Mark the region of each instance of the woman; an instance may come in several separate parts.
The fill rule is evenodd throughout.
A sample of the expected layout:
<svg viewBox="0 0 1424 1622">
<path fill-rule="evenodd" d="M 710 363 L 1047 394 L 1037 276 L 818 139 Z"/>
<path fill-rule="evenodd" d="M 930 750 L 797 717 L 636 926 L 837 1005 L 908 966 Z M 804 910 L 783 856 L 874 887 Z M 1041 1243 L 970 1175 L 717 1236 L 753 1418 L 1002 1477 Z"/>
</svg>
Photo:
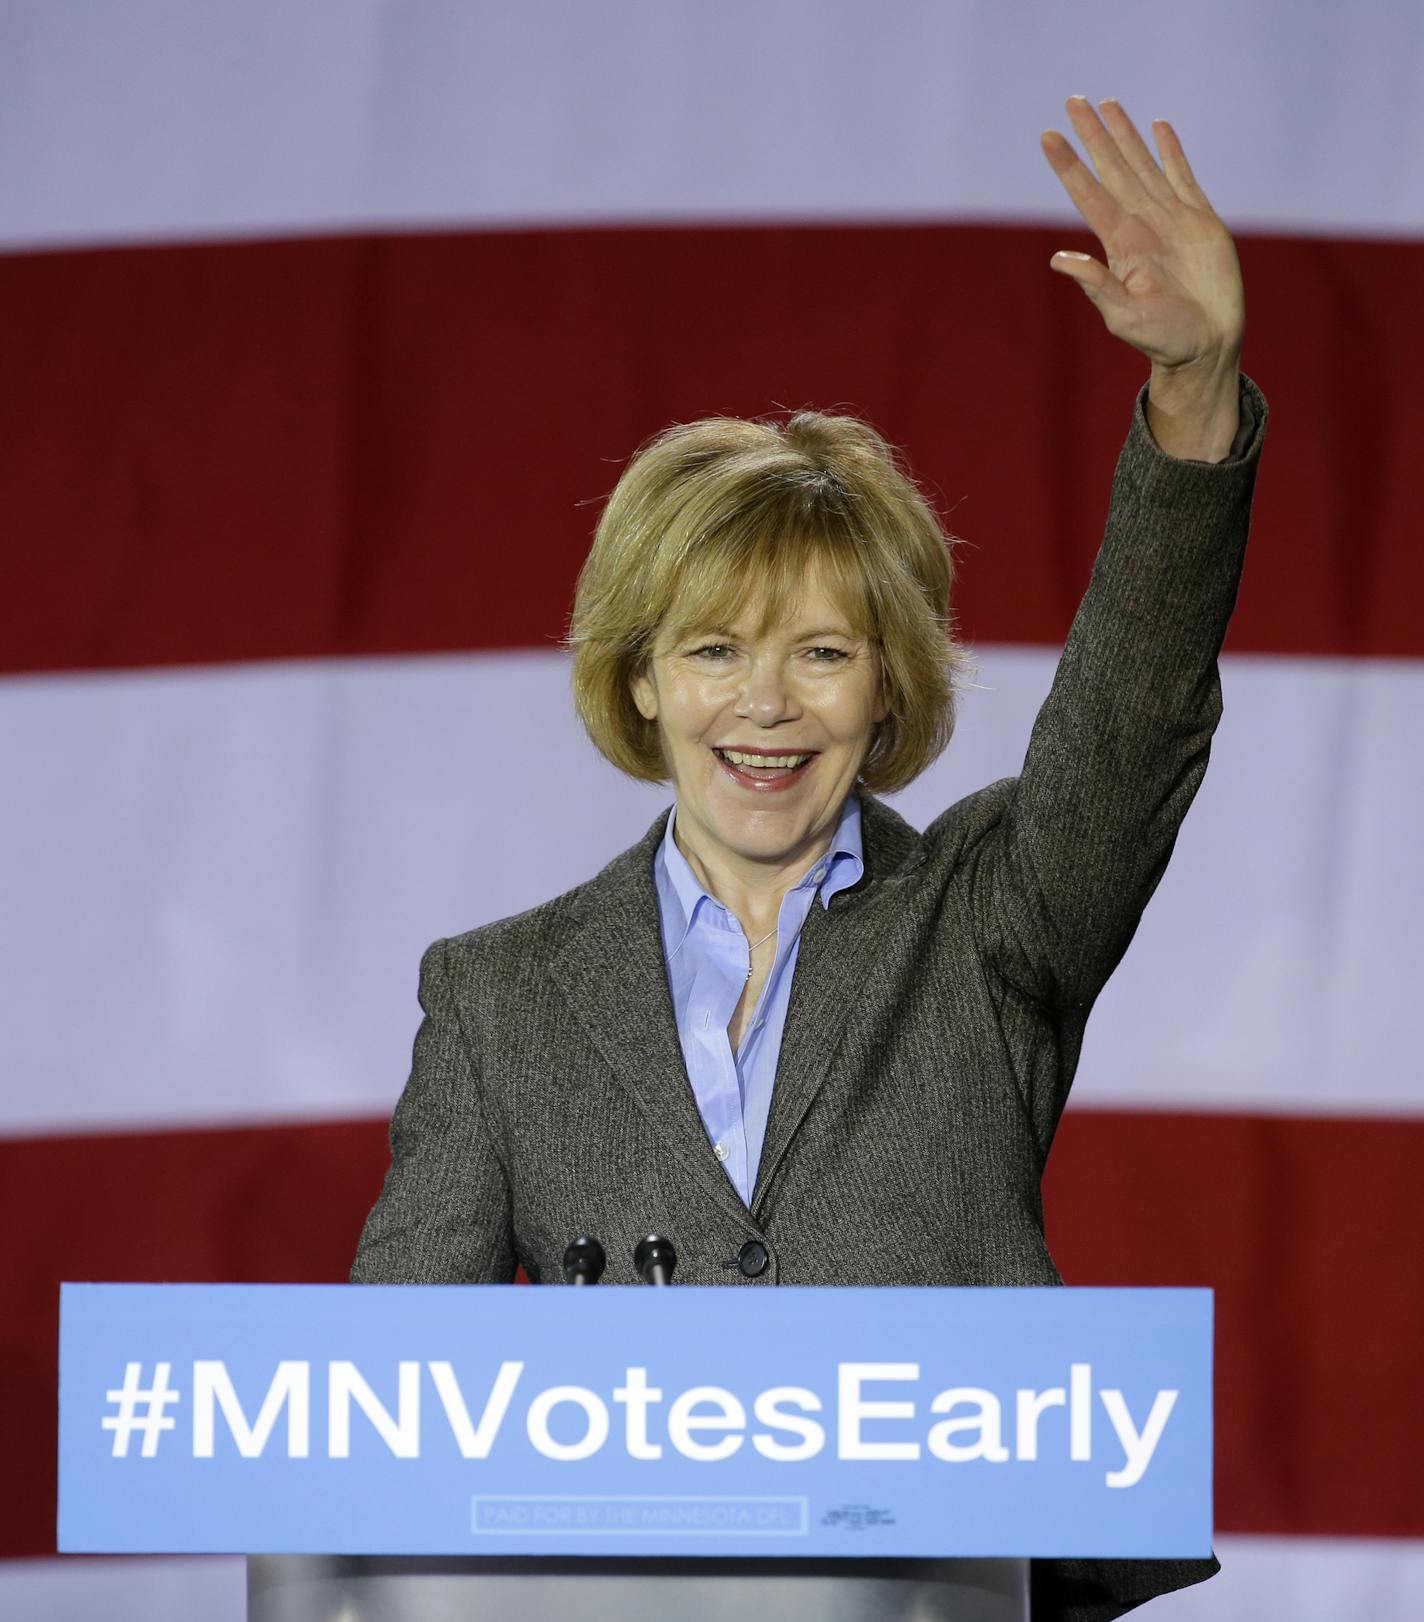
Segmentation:
<svg viewBox="0 0 1424 1622">
<path fill-rule="evenodd" d="M 1173 130 L 1159 120 L 1160 167 L 1119 104 L 1069 100 L 1097 179 L 1058 132 L 1044 132 L 1044 153 L 1102 243 L 1109 263 L 1060 252 L 1051 266 L 1077 280 L 1113 331 L 1153 361 L 1116 474 L 1106 536 L 1020 774 L 965 797 L 919 834 L 874 795 L 907 783 L 946 743 L 967 661 L 948 633 L 951 561 L 936 518 L 875 432 L 856 420 L 803 412 L 784 427 L 721 418 L 669 429 L 632 461 L 609 502 L 580 582 L 571 633 L 578 707 L 598 747 L 632 776 L 673 782 L 676 806 L 592 881 L 527 913 L 433 945 L 424 957 L 413 1071 L 392 1122 L 392 1165 L 351 1272 L 355 1282 L 508 1281 L 521 1262 L 532 1280 L 557 1282 L 568 1239 L 589 1231 L 607 1247 L 607 1282 L 634 1283 L 633 1245 L 654 1230 L 676 1244 L 678 1281 L 760 1287 L 782 1283 L 1057 1284 L 1042 1225 L 1039 1183 L 1094 1000 L 1128 945 L 1202 777 L 1221 708 L 1216 660 L 1235 599 L 1266 415 L 1261 392 L 1237 371 L 1245 313 L 1234 245 L 1194 180 Z M 1035 1616 L 1102 1618 L 1217 1569 L 1198 1562 L 1045 1562 L 1035 1568 Z"/>
</svg>

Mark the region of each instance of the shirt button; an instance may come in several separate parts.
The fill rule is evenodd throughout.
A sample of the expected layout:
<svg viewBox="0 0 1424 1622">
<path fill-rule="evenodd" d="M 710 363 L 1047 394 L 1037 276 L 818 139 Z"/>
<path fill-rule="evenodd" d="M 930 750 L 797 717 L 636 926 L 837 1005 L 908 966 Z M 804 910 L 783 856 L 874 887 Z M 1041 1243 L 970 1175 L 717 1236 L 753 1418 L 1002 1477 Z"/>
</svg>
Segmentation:
<svg viewBox="0 0 1424 1622">
<path fill-rule="evenodd" d="M 770 1260 L 768 1248 L 758 1240 L 751 1240 L 744 1244 L 739 1253 L 738 1264 L 741 1272 L 748 1278 L 758 1277 L 766 1271 Z"/>
<path fill-rule="evenodd" d="M 714 1145 L 714 1154 L 719 1161 L 725 1161 L 729 1153 L 727 1146 L 723 1143 L 719 1142 Z"/>
</svg>

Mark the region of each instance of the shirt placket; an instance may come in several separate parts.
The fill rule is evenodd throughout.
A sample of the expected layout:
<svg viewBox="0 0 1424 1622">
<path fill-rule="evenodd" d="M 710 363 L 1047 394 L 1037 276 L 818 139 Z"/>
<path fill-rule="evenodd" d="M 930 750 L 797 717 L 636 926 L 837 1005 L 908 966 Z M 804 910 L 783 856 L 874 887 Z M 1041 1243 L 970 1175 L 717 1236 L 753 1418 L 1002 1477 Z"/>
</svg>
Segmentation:
<svg viewBox="0 0 1424 1622">
<path fill-rule="evenodd" d="M 782 1031 L 781 1020 L 771 1021 L 772 1013 L 783 1008 L 785 999 L 780 996 L 783 979 L 791 970 L 799 945 L 800 932 L 828 864 L 823 862 L 784 897 L 778 918 L 777 956 L 764 984 L 740 1055 L 735 1060 L 742 1104 L 741 1115 L 744 1154 L 748 1163 L 749 1181 L 756 1169 L 751 1161 L 751 1144 L 755 1142 L 759 1161 Z M 747 1117 L 754 1113 L 757 1122 L 752 1132 L 747 1132 Z"/>
<path fill-rule="evenodd" d="M 715 1086 L 703 1106 L 704 1120 L 713 1142 L 713 1150 L 744 1202 L 750 1201 L 747 1154 L 740 1081 L 726 1031 L 746 981 L 747 957 L 745 936 L 723 907 L 715 904 L 701 908 L 695 927 L 700 933 L 697 973 L 693 985 L 693 1036 L 704 1058 L 703 1074 L 715 1077 Z"/>
</svg>

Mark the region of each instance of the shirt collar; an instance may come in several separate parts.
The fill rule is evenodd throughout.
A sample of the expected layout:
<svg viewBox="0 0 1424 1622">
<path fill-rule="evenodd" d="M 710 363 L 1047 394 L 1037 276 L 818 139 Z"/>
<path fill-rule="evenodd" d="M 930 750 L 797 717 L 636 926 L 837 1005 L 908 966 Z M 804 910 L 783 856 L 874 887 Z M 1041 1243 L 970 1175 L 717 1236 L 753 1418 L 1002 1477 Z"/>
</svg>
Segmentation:
<svg viewBox="0 0 1424 1622">
<path fill-rule="evenodd" d="M 827 907 L 834 895 L 859 883 L 864 871 L 861 805 L 857 793 L 851 792 L 846 798 L 835 834 L 827 851 L 802 877 L 792 889 L 818 888 L 822 904 Z M 668 908 L 669 922 L 674 924 L 676 938 L 667 942 L 670 953 L 679 949 L 694 920 L 700 904 L 714 900 L 700 882 L 674 839 L 677 806 L 674 802 L 654 864 L 658 888 L 665 902 L 676 906 Z"/>
</svg>

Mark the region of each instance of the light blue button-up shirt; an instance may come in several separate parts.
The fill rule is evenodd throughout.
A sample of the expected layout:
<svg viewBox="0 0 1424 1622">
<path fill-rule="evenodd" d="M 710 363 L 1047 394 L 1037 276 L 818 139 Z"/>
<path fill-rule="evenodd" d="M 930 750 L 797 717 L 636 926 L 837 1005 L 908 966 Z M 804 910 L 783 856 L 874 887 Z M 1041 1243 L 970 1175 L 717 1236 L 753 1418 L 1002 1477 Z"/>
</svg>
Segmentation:
<svg viewBox="0 0 1424 1622">
<path fill-rule="evenodd" d="M 831 847 L 782 898 L 774 959 L 738 1053 L 732 1054 L 727 1029 L 747 981 L 750 945 L 737 917 L 703 887 L 674 840 L 675 805 L 654 863 L 665 959 L 685 1064 L 712 1149 L 744 1202 L 750 1207 L 768 1116 L 802 927 L 817 893 L 826 907 L 834 894 L 857 883 L 864 872 L 860 802 L 854 791 L 847 798 Z"/>
</svg>

